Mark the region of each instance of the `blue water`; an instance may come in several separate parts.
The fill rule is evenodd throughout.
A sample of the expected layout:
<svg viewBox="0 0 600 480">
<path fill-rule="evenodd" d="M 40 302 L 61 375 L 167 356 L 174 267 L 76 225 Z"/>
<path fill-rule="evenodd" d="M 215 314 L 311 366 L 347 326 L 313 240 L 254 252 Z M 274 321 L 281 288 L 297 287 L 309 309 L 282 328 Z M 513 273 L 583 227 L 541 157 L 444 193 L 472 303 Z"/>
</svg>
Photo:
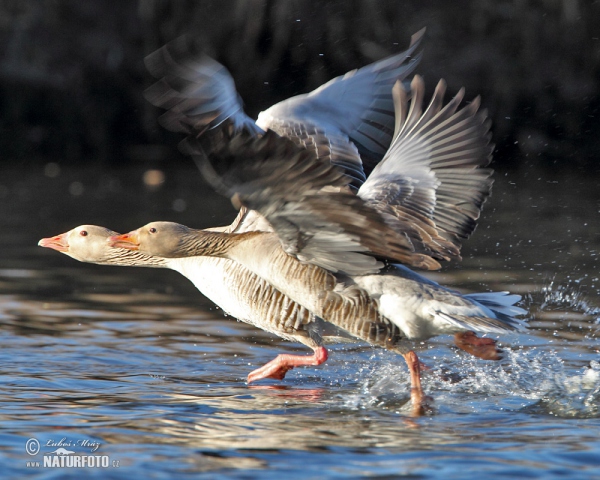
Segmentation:
<svg viewBox="0 0 600 480">
<path fill-rule="evenodd" d="M 430 277 L 464 291 L 507 290 L 524 295 L 524 305 L 532 311 L 528 332 L 499 338 L 504 353 L 501 362 L 482 361 L 454 348 L 451 338 L 440 337 L 418 347 L 419 358 L 432 369 L 423 374 L 424 389 L 430 398 L 428 415 L 416 418 L 411 415 L 408 371 L 401 357 L 362 345 L 334 346 L 326 365 L 292 370 L 283 382 L 267 381 L 247 386 L 245 376 L 280 353 L 308 353 L 305 349 L 226 317 L 175 272 L 85 265 L 35 245 L 39 238 L 57 234 L 83 223 L 97 223 L 123 232 L 151 220 L 169 219 L 200 227 L 225 223 L 233 217 L 227 202 L 209 197 L 192 170 L 169 174 L 162 189 L 145 188 L 141 168 L 114 172 L 66 170 L 48 176 L 44 170 L 7 171 L 0 181 L 0 212 L 4 227 L 0 241 L 0 463 L 3 478 L 166 478 L 340 478 L 371 477 L 448 478 L 491 477 L 538 478 L 600 478 L 600 284 L 598 278 L 598 187 L 597 179 L 529 171 L 499 175 L 479 228 L 463 249 L 464 262 Z M 79 454 L 107 457 L 107 467 L 44 466 L 44 457 L 57 458 L 57 447 Z M 39 441 L 39 452 L 29 456 L 25 447 L 30 438 Z"/>
</svg>

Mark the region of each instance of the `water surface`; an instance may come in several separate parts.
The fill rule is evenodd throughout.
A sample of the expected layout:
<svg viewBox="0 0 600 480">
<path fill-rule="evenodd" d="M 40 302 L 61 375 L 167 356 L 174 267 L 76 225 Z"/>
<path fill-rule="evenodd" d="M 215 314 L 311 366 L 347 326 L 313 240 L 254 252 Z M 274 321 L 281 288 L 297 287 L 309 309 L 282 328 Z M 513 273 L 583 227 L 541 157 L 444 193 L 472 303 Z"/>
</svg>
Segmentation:
<svg viewBox="0 0 600 480">
<path fill-rule="evenodd" d="M 0 463 L 4 477 L 80 478 L 81 468 L 43 467 L 43 457 L 62 447 L 79 455 L 109 456 L 110 466 L 85 468 L 85 474 L 105 478 L 171 478 L 177 476 L 247 478 L 323 478 L 408 476 L 414 478 L 460 478 L 485 475 L 586 478 L 600 476 L 600 285 L 598 273 L 600 191 L 597 178 L 530 170 L 498 175 L 492 199 L 486 206 L 479 229 L 463 248 L 464 262 L 429 276 L 462 291 L 509 290 L 524 296 L 523 305 L 531 311 L 528 332 L 499 338 L 505 355 L 499 363 L 480 360 L 454 348 L 450 337 L 440 337 L 418 347 L 421 359 L 433 369 L 424 375 L 424 388 L 432 400 L 428 416 L 411 418 L 408 371 L 401 357 L 362 345 L 334 346 L 325 366 L 292 370 L 283 382 L 265 381 L 248 387 L 245 376 L 280 353 L 308 353 L 302 346 L 286 342 L 227 317 L 194 289 L 186 279 L 171 271 L 86 265 L 35 245 L 39 238 L 57 234 L 83 223 L 99 224 L 123 232 L 153 220 L 172 220 L 199 227 L 228 223 L 234 213 L 226 200 L 215 197 L 191 168 L 167 174 L 163 187 L 151 189 L 141 181 L 147 166 L 113 171 L 50 168 L 6 170 L 0 180 L 0 211 L 3 229 L 0 238 L 1 400 Z M 30 456 L 25 449 L 28 439 L 40 441 L 40 452 Z"/>
</svg>

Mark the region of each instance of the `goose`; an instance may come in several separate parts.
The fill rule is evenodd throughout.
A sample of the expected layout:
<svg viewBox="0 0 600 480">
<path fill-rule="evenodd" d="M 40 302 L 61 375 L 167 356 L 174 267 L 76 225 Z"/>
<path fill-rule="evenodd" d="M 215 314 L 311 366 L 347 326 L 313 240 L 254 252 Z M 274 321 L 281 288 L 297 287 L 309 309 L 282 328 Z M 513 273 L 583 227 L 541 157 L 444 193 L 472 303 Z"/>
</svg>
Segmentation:
<svg viewBox="0 0 600 480">
<path fill-rule="evenodd" d="M 318 317 L 283 294 L 266 281 L 253 273 L 239 263 L 227 259 L 205 256 L 196 256 L 180 258 L 166 258 L 149 255 L 129 249 L 111 248 L 106 240 L 120 234 L 105 227 L 93 225 L 81 225 L 59 235 L 41 239 L 37 245 L 58 251 L 78 261 L 103 265 L 166 268 L 176 271 L 187 278 L 208 298 L 230 316 L 274 334 L 289 341 L 296 341 L 314 350 L 312 357 L 283 354 L 264 366 L 251 372 L 247 378 L 248 383 L 266 378 L 283 379 L 288 370 L 301 365 L 319 365 L 327 360 L 328 353 L 323 344 L 362 340 L 372 344 L 386 346 L 383 333 L 384 326 L 378 325 L 379 337 L 364 335 L 352 336 Z M 221 232 L 240 227 L 238 223 L 226 228 L 214 228 L 206 231 Z M 287 368 L 281 367 L 283 361 Z"/>
<path fill-rule="evenodd" d="M 401 340 L 421 341 L 442 334 L 454 334 L 457 347 L 485 359 L 498 359 L 494 340 L 478 337 L 472 332 L 491 333 L 511 333 L 522 329 L 522 322 L 514 317 L 527 314 L 525 310 L 515 305 L 522 297 L 504 292 L 488 292 L 463 295 L 456 291 L 444 287 L 399 264 L 390 264 L 376 274 L 346 276 L 332 274 L 321 267 L 302 263 L 281 248 L 278 237 L 271 233 L 217 235 L 171 222 L 152 222 L 127 234 L 112 236 L 109 241 L 110 246 L 142 252 L 169 259 L 214 258 L 229 259 L 246 267 L 254 273 L 294 299 L 309 311 L 349 333 L 372 344 L 399 351 L 405 358 L 410 370 L 412 389 L 415 393 L 415 404 L 419 404 L 423 396 L 420 384 L 420 363 L 414 351 L 408 350 Z M 319 365 L 327 359 L 326 349 L 320 345 L 313 355 L 304 357 L 280 355 L 261 371 L 261 378 L 283 379 L 287 371 L 296 366 L 305 365 Z M 260 378 L 256 372 L 253 379 Z"/>
<path fill-rule="evenodd" d="M 415 353 L 403 340 L 420 341 L 442 334 L 454 334 L 458 346 L 471 353 L 480 351 L 481 358 L 496 359 L 495 341 L 474 336 L 473 331 L 484 333 L 505 333 L 521 330 L 521 322 L 514 317 L 527 312 L 514 305 L 522 297 L 504 292 L 489 292 L 463 295 L 440 285 L 400 265 L 390 264 L 377 274 L 345 276 L 332 274 L 321 267 L 302 263 L 282 249 L 276 234 L 263 232 L 219 235 L 170 222 L 152 222 L 127 234 L 113 236 L 108 240 L 111 246 L 173 259 L 183 259 L 213 257 L 231 260 L 248 268 L 258 277 L 266 280 L 315 315 L 356 337 L 378 346 L 397 351 L 405 357 L 411 376 L 411 396 L 414 405 L 421 405 L 424 397 L 420 381 L 420 362 Z M 303 356 L 280 355 L 260 370 L 252 373 L 254 379 L 269 377 L 283 380 L 288 370 L 301 365 L 319 365 L 328 359 L 325 347 L 319 346 L 313 355 Z"/>
<path fill-rule="evenodd" d="M 81 262 L 103 265 L 166 268 L 176 271 L 187 278 L 208 298 L 230 316 L 291 341 L 296 341 L 320 352 L 315 357 L 325 361 L 328 352 L 322 348 L 321 343 L 346 342 L 356 339 L 342 330 L 315 316 L 303 307 L 297 304 L 239 263 L 227 259 L 207 256 L 196 256 L 176 258 L 167 258 L 148 255 L 135 250 L 109 247 L 107 240 L 120 234 L 105 227 L 93 225 L 81 225 L 59 235 L 41 239 L 37 244 L 42 247 L 53 249 Z M 473 332 L 455 333 L 455 342 L 458 347 L 480 358 L 496 359 L 498 354 L 490 339 L 473 339 Z M 283 379 L 286 372 L 281 368 L 270 373 L 270 367 L 252 371 L 247 378 L 249 383 L 265 378 Z M 289 369 L 301 365 L 308 365 L 311 359 L 302 355 L 301 363 L 291 355 L 287 355 Z M 240 227 L 239 221 L 226 228 L 212 228 L 207 231 L 234 231 Z M 404 268 L 404 274 L 411 276 L 410 270 Z M 373 343 L 372 339 L 365 337 L 366 343 Z M 431 282 L 422 276 L 420 282 Z M 388 341 L 381 346 L 391 347 Z"/>
<path fill-rule="evenodd" d="M 194 230 L 171 222 L 153 222 L 130 233 L 109 238 L 112 247 L 136 250 L 156 256 L 171 258 L 206 256 L 225 258 L 239 262 L 314 314 L 355 336 L 379 336 L 375 325 L 385 326 L 386 342 L 402 349 L 411 373 L 413 402 L 423 399 L 418 359 L 414 351 L 402 345 L 402 340 L 423 340 L 439 334 L 476 332 L 503 333 L 522 329 L 523 323 L 514 317 L 527 313 L 515 304 L 521 297 L 503 292 L 463 295 L 436 284 L 396 263 L 427 269 L 440 268 L 440 261 L 460 258 L 460 240 L 472 233 L 482 205 L 491 190 L 490 169 L 483 168 L 490 161 L 489 125 L 477 99 L 461 110 L 457 110 L 463 94 L 462 90 L 446 107 L 442 108 L 445 85 L 441 80 L 425 113 L 421 109 L 424 87 L 421 77 L 414 76 L 410 98 L 400 81 L 393 88 L 396 122 L 393 140 L 387 153 L 355 195 L 349 187 L 350 179 L 341 169 L 269 130 L 259 137 L 253 131 L 225 120 L 220 127 L 186 138 L 188 152 L 194 155 L 206 180 L 220 192 L 230 197 L 235 205 L 259 212 L 272 227 L 269 231 L 253 230 L 237 233 Z"/>
<path fill-rule="evenodd" d="M 391 89 L 395 81 L 405 79 L 413 72 L 422 56 L 418 51 L 425 29 L 412 36 L 409 48 L 405 51 L 333 79 L 312 92 L 282 101 L 261 113 L 255 122 L 245 114 L 232 78 L 225 68 L 206 54 L 190 61 L 185 43 L 181 39 L 167 45 L 146 57 L 145 61 L 148 71 L 160 80 L 146 90 L 145 96 L 152 104 L 169 110 L 158 121 L 169 130 L 198 133 L 217 126 L 226 119 L 249 129 L 257 135 L 267 130 L 276 131 L 331 162 L 341 166 L 360 184 L 366 177 L 366 172 L 382 158 L 390 142 L 394 118 Z M 238 279 L 246 278 L 246 283 L 255 283 L 258 290 L 268 292 L 272 288 L 255 278 L 251 278 L 248 272 L 226 275 L 227 269 L 232 270 L 234 264 L 220 259 L 196 259 L 187 261 L 168 262 L 167 268 L 173 268 L 192 280 L 197 287 L 225 311 L 237 318 L 251 323 L 281 336 L 282 332 L 269 323 L 244 298 L 237 298 Z M 106 251 L 97 258 L 87 253 L 74 254 L 73 244 L 66 252 L 61 244 L 68 235 L 79 240 L 74 230 L 53 238 L 61 238 L 53 243 L 47 239 L 40 240 L 40 245 L 56 249 L 81 261 L 104 263 Z M 250 229 L 269 229 L 271 225 L 255 212 L 244 209 L 231 227 Z M 122 251 L 107 264 L 165 267 L 164 261 L 146 256 L 129 257 Z M 91 235 L 89 225 L 82 229 L 89 235 L 84 240 L 89 244 L 96 235 Z M 288 301 L 291 309 L 300 307 L 282 295 L 281 305 Z M 250 374 L 249 382 L 261 378 L 260 374 Z M 220 269 L 220 273 L 212 275 L 210 267 Z M 183 121 L 179 112 L 185 112 L 187 118 Z M 219 282 L 210 282 L 209 278 L 219 278 Z M 310 339 L 307 346 L 316 347 Z M 101 240 L 94 247 L 100 249 Z"/>
</svg>

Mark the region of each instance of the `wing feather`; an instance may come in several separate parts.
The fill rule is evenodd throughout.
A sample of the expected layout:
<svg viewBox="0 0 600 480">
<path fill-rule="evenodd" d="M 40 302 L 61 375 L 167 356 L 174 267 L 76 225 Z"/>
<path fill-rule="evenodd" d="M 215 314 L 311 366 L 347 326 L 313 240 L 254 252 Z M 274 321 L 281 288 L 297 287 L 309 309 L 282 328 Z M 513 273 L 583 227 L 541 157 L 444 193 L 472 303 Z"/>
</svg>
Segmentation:
<svg viewBox="0 0 600 480">
<path fill-rule="evenodd" d="M 486 111 L 479 111 L 480 103 L 479 97 L 463 108 L 458 109 L 465 93 L 463 89 L 443 107 L 443 96 L 446 90 L 445 81 L 440 81 L 427 108 L 423 112 L 424 84 L 420 77 L 416 75 L 412 82 L 410 95 L 399 81 L 393 89 L 396 115 L 394 139 L 386 155 L 359 190 L 358 195 L 379 210 L 399 220 L 395 226 L 406 234 L 414 246 L 416 254 L 429 255 L 438 260 L 460 259 L 461 239 L 467 238 L 474 230 L 483 204 L 490 194 L 492 169 L 484 168 L 490 163 L 492 149 Z"/>
<path fill-rule="evenodd" d="M 225 67 L 205 54 L 193 55 L 186 37 L 179 38 L 146 57 L 145 62 L 149 71 L 158 81 L 146 90 L 145 97 L 154 105 L 167 110 L 159 119 L 159 123 L 169 130 L 199 136 L 209 129 L 217 127 L 227 119 L 237 129 L 244 129 L 259 136 L 266 130 L 273 130 L 280 135 L 290 138 L 300 145 L 313 150 L 323 159 L 346 170 L 354 187 L 359 188 L 374 165 L 382 159 L 392 140 L 394 116 L 394 107 L 391 89 L 395 82 L 404 79 L 413 72 L 420 59 L 419 49 L 424 33 L 424 29 L 414 34 L 407 50 L 336 78 L 307 94 L 296 96 L 280 102 L 259 115 L 257 124 L 244 113 L 242 102 L 236 90 L 233 79 Z"/>
<path fill-rule="evenodd" d="M 297 147 L 293 142 L 270 131 L 260 138 L 245 130 L 237 130 L 225 122 L 220 128 L 211 130 L 199 139 L 187 139 L 187 152 L 195 157 L 204 176 L 219 192 L 233 199 L 236 204 L 258 212 L 267 219 L 279 237 L 285 250 L 301 260 L 321 266 L 335 272 L 342 271 L 351 275 L 377 272 L 383 265 L 379 260 L 389 260 L 429 269 L 439 267 L 438 263 L 427 255 L 415 254 L 410 238 L 387 224 L 387 218 L 347 188 L 348 179 L 342 170 L 331 164 L 322 162 L 309 150 Z"/>
</svg>

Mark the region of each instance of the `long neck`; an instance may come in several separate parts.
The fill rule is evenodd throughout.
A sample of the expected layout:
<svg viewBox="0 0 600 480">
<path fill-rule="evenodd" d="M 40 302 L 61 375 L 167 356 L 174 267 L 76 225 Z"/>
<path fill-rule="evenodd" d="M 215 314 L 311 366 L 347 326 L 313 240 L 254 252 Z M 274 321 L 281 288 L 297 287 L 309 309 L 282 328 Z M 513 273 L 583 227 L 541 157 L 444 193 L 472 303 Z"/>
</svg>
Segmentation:
<svg viewBox="0 0 600 480">
<path fill-rule="evenodd" d="M 112 248 L 99 260 L 91 262 L 102 265 L 125 266 L 147 267 L 160 268 L 168 268 L 170 260 L 165 258 L 151 256 L 137 251 L 134 251 L 117 248 Z"/>
<path fill-rule="evenodd" d="M 230 233 L 217 231 L 201 230 L 197 230 L 191 235 L 187 235 L 182 238 L 178 247 L 176 257 L 198 256 L 207 256 L 234 259 L 235 251 L 243 251 L 246 245 L 254 239 L 261 236 L 266 235 L 262 232 Z"/>
</svg>

